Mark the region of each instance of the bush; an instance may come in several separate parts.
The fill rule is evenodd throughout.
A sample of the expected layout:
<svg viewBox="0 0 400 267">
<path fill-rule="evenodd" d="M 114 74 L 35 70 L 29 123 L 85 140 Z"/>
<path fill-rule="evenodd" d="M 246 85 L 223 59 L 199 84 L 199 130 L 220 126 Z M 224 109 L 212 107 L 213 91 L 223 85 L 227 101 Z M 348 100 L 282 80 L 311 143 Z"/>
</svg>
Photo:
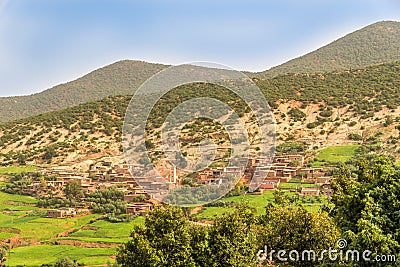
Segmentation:
<svg viewBox="0 0 400 267">
<path fill-rule="evenodd" d="M 56 262 L 54 266 L 57 267 L 76 267 L 78 266 L 76 262 L 71 260 L 70 258 L 66 257 L 61 259 L 60 259 Z"/>
<path fill-rule="evenodd" d="M 352 133 L 351 132 L 348 136 L 348 139 L 355 141 L 359 141 L 363 139 L 361 135 Z"/>
<path fill-rule="evenodd" d="M 300 121 L 306 117 L 306 114 L 299 109 L 298 108 L 295 108 L 291 109 L 288 113 L 288 115 L 295 121 Z"/>
<path fill-rule="evenodd" d="M 358 123 L 355 121 L 351 121 L 349 124 L 350 127 L 354 126 Z"/>
<path fill-rule="evenodd" d="M 318 114 L 322 117 L 331 117 L 332 115 L 332 110 L 325 110 L 319 113 L 321 114 Z"/>
<path fill-rule="evenodd" d="M 276 149 L 277 152 L 286 153 L 294 153 L 303 152 L 307 149 L 307 145 L 305 143 L 301 142 L 296 142 L 292 141 L 290 142 L 286 142 L 277 146 Z"/>
</svg>

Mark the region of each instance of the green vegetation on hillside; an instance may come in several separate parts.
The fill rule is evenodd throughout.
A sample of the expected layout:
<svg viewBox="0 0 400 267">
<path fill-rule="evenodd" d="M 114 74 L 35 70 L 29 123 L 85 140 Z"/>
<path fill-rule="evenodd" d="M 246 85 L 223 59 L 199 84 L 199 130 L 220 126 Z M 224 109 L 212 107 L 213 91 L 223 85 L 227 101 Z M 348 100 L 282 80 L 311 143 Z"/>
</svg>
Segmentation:
<svg viewBox="0 0 400 267">
<path fill-rule="evenodd" d="M 357 70 L 334 72 L 323 74 L 291 74 L 283 75 L 270 79 L 262 79 L 258 81 L 258 85 L 261 89 L 269 102 L 275 103 L 278 100 L 297 100 L 306 104 L 311 103 L 317 103 L 324 101 L 328 106 L 337 107 L 343 107 L 349 105 L 349 111 L 353 111 L 362 118 L 372 117 L 374 113 L 380 110 L 385 106 L 390 109 L 394 109 L 400 105 L 400 63 L 389 63 Z M 323 122 L 329 117 L 326 111 L 321 116 L 319 120 Z"/>
<path fill-rule="evenodd" d="M 114 95 L 124 95 L 133 94 L 138 87 L 151 76 L 168 66 L 159 64 L 155 64 L 138 61 L 124 60 L 112 64 L 94 71 L 74 81 L 59 85 L 37 94 L 26 96 L 0 98 L 0 122 L 8 121 L 78 105 L 82 103 L 98 100 Z M 400 61 L 399 51 L 400 47 L 400 22 L 385 21 L 373 24 L 347 35 L 328 45 L 308 54 L 261 73 L 250 73 L 250 77 L 271 77 L 288 73 L 311 73 L 363 68 L 371 65 Z M 285 91 L 290 88 L 280 88 Z"/>
<path fill-rule="evenodd" d="M 274 67 L 268 70 L 254 75 L 264 77 L 269 77 L 287 73 L 311 73 L 350 69 L 362 68 L 370 65 L 396 61 L 400 60 L 400 22 L 392 21 L 384 21 L 372 24 L 345 36 L 329 44 L 303 56 L 296 58 L 278 66 Z"/>
<path fill-rule="evenodd" d="M 34 159 L 49 163 L 55 158 L 59 156 L 64 156 L 70 153 L 77 151 L 78 147 L 84 144 L 90 148 L 89 153 L 99 153 L 99 149 L 92 146 L 103 137 L 102 149 L 106 149 L 113 144 L 121 142 L 121 131 L 126 108 L 130 100 L 130 96 L 117 96 L 104 99 L 100 101 L 87 103 L 66 109 L 42 114 L 31 117 L 4 123 L 0 125 L 0 149 L 6 149 L 9 145 L 18 144 L 16 149 L 11 149 L 7 152 L 1 152 L 0 157 L 2 161 L 1 165 L 7 166 L 14 162 L 22 165 Z M 89 139 L 89 135 L 98 135 L 95 137 Z M 17 149 L 21 147 L 25 149 Z"/>
<path fill-rule="evenodd" d="M 4 167 L 13 164 L 25 165 L 34 161 L 46 163 L 52 162 L 57 157 L 62 158 L 81 149 L 86 155 L 95 154 L 111 148 L 118 152 L 121 148 L 121 131 L 125 112 L 131 96 L 116 96 L 66 109 L 42 114 L 27 118 L 0 124 L 0 158 Z M 289 110 L 289 115 L 294 122 L 305 118 L 304 111 L 308 104 L 313 103 L 320 105 L 316 120 L 307 124 L 308 129 L 320 127 L 327 123 L 334 123 L 333 127 L 326 134 L 333 133 L 338 126 L 351 116 L 355 119 L 364 120 L 374 117 L 375 113 L 387 108 L 393 111 L 400 105 L 400 62 L 380 65 L 358 70 L 330 73 L 321 75 L 291 74 L 265 80 L 259 80 L 258 84 L 268 100 L 271 107 L 277 107 L 277 102 L 284 102 L 290 100 L 296 100 L 303 103 L 303 108 L 296 108 Z M 160 134 L 155 131 L 163 122 L 169 112 L 180 103 L 191 98 L 205 96 L 221 100 L 228 104 L 241 116 L 249 111 L 247 105 L 230 91 L 214 85 L 205 84 L 183 85 L 167 93 L 154 107 L 148 121 L 147 128 L 150 139 L 147 143 L 153 145 L 157 144 Z M 185 144 L 196 144 L 204 137 L 208 138 L 215 132 L 221 133 L 221 126 L 199 121 L 186 128 Z M 292 141 L 290 147 L 286 144 L 277 147 L 278 152 L 304 152 L 304 147 L 292 147 L 296 144 Z M 399 119 L 387 117 L 384 122 L 387 128 L 399 127 Z M 344 107 L 345 113 L 336 115 L 332 113 L 332 108 Z M 391 143 L 396 142 L 397 136 L 392 136 Z M 137 103 L 136 108 L 140 109 L 144 103 Z M 152 159 L 158 159 L 159 155 L 153 154 Z"/>
<path fill-rule="evenodd" d="M 168 66 L 164 65 L 130 60 L 124 60 L 112 64 L 94 71 L 74 81 L 59 85 L 37 94 L 26 96 L 0 98 L 0 122 L 21 118 L 78 105 L 84 103 L 103 99 L 109 96 L 122 95 L 132 95 L 140 85 L 150 77 Z"/>
</svg>

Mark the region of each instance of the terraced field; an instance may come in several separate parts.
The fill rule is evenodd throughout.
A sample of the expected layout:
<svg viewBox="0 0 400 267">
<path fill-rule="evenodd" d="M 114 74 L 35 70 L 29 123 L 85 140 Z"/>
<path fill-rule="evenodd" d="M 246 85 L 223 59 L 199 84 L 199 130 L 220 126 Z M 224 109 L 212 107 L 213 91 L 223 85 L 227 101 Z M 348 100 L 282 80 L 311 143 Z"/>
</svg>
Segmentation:
<svg viewBox="0 0 400 267">
<path fill-rule="evenodd" d="M 106 266 L 108 262 L 114 262 L 116 247 L 129 240 L 130 233 L 135 225 L 139 225 L 144 223 L 144 217 L 138 217 L 134 221 L 127 223 L 113 223 L 98 219 L 100 215 L 92 214 L 73 218 L 57 219 L 43 217 L 46 211 L 35 207 L 36 199 L 26 196 L 14 195 L 0 192 L 0 243 L 12 243 L 12 247 L 6 261 L 7 266 L 39 266 L 43 264 L 53 264 L 59 259 L 67 256 L 81 264 L 87 266 Z"/>
<path fill-rule="evenodd" d="M 341 162 L 345 162 L 355 156 L 357 148 L 359 148 L 359 145 L 342 145 L 340 146 L 332 146 L 324 148 L 318 152 L 318 153 L 313 164 L 314 167 L 321 166 L 325 164 Z"/>
</svg>

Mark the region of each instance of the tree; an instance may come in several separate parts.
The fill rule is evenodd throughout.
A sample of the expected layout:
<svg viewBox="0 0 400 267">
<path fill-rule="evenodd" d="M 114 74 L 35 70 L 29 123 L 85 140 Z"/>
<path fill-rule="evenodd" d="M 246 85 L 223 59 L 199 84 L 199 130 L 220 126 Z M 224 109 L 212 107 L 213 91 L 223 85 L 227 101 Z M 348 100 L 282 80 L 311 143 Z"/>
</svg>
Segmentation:
<svg viewBox="0 0 400 267">
<path fill-rule="evenodd" d="M 290 162 L 289 162 L 288 166 L 292 167 L 296 167 L 300 166 L 300 161 L 295 159 L 293 160 Z"/>
<path fill-rule="evenodd" d="M 332 198 L 334 208 L 330 210 L 331 214 L 338 223 L 344 233 L 347 240 L 350 241 L 349 248 L 363 250 L 367 249 L 373 251 L 372 257 L 378 254 L 395 254 L 399 259 L 400 255 L 400 235 L 399 231 L 400 219 L 399 215 L 400 205 L 399 197 L 400 193 L 400 171 L 395 169 L 390 159 L 385 156 L 379 156 L 372 160 L 362 159 L 357 162 L 356 179 L 350 178 L 349 171 L 346 167 L 342 166 L 340 173 L 332 186 L 335 192 Z"/>
<path fill-rule="evenodd" d="M 156 207 L 153 212 L 149 213 L 146 219 L 144 228 L 136 228 L 132 234 L 132 240 L 119 249 L 117 255 L 117 262 L 123 266 L 183 266 L 196 266 L 194 260 L 191 256 L 192 251 L 191 244 L 191 238 L 189 230 L 189 223 L 187 219 L 183 214 L 181 209 L 177 207 L 167 206 L 166 208 Z"/>
<path fill-rule="evenodd" d="M 306 114 L 299 109 L 297 108 L 292 108 L 288 113 L 291 118 L 295 121 L 299 121 L 303 120 L 306 116 Z"/>
<path fill-rule="evenodd" d="M 52 161 L 53 157 L 55 157 L 57 154 L 57 152 L 56 152 L 54 147 L 47 147 L 43 156 L 43 159 L 47 160 L 48 164 L 49 163 Z"/>
<path fill-rule="evenodd" d="M 67 257 L 60 259 L 56 262 L 54 266 L 57 267 L 76 267 L 78 266 L 76 262 Z"/>
<path fill-rule="evenodd" d="M 260 249 L 264 249 L 264 245 L 270 250 L 284 250 L 288 253 L 289 251 L 294 250 L 300 253 L 305 250 L 313 250 L 317 253 L 329 248 L 333 248 L 339 236 L 339 230 L 333 219 L 329 217 L 328 213 L 324 212 L 319 213 L 307 211 L 302 205 L 294 206 L 274 206 L 270 203 L 266 208 L 266 214 L 260 217 L 258 222 L 259 226 L 258 231 L 259 235 L 258 237 Z M 298 261 L 290 261 L 288 266 L 314 266 L 316 262 Z M 276 264 L 282 263 L 285 267 L 288 262 L 276 262 Z M 266 255 L 268 260 L 270 255 Z"/>
<path fill-rule="evenodd" d="M 210 266 L 220 266 L 224 267 L 233 266 L 244 266 L 248 267 L 253 266 L 259 266 L 257 255 L 258 250 L 257 237 L 254 225 L 256 217 L 255 216 L 255 210 L 250 208 L 247 204 L 239 203 L 237 208 L 232 212 L 226 214 L 216 218 L 214 225 L 210 230 L 210 236 L 209 240 L 211 264 Z"/>
<path fill-rule="evenodd" d="M 25 155 L 21 153 L 20 155 L 19 153 L 18 159 L 18 163 L 21 165 L 26 165 L 26 159 L 27 159 L 26 155 Z"/>
<path fill-rule="evenodd" d="M 279 190 L 275 190 L 273 193 L 274 201 L 276 204 L 281 205 L 288 205 L 290 203 L 290 199 L 288 195 L 284 192 L 286 191 Z"/>
<path fill-rule="evenodd" d="M 355 141 L 359 141 L 363 139 L 361 135 L 353 133 L 351 133 L 348 135 L 348 139 Z"/>
<path fill-rule="evenodd" d="M 4 265 L 2 264 L 6 261 L 6 257 L 8 250 L 8 248 L 4 245 L 0 247 L 0 267 Z"/>
<path fill-rule="evenodd" d="M 99 213 L 105 213 L 112 214 L 116 215 L 125 213 L 126 206 L 126 202 L 124 200 L 124 192 L 120 191 L 113 187 L 106 189 L 102 190 L 98 190 L 87 195 L 85 200 L 91 203 L 90 207 L 94 212 Z M 145 196 L 138 196 L 132 201 L 140 201 L 144 200 Z"/>
<path fill-rule="evenodd" d="M 70 200 L 75 200 L 81 198 L 83 195 L 83 193 L 81 185 L 76 181 L 69 181 L 66 185 L 64 189 L 65 196 Z"/>
</svg>

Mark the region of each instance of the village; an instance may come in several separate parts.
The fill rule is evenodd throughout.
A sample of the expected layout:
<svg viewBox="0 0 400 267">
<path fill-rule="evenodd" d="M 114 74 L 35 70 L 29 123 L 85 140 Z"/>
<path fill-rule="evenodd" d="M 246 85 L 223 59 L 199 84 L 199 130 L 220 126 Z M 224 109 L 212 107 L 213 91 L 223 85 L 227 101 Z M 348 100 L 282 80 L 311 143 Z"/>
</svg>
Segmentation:
<svg viewBox="0 0 400 267">
<path fill-rule="evenodd" d="M 81 188 L 85 196 L 98 190 L 113 188 L 122 192 L 124 196 L 123 200 L 127 203 L 125 210 L 126 214 L 138 214 L 142 215 L 153 209 L 154 205 L 160 204 L 156 196 L 158 190 L 168 190 L 174 186 L 179 185 L 180 181 L 179 177 L 182 173 L 173 168 L 163 168 L 163 176 L 152 179 L 141 177 L 131 177 L 134 170 L 137 166 L 116 163 L 111 160 L 104 159 L 96 162 L 90 166 L 88 171 L 82 173 L 76 172 L 65 166 L 49 168 L 42 168 L 36 171 L 45 176 L 55 177 L 55 179 L 45 181 L 47 192 L 51 192 L 52 197 L 64 198 L 64 190 L 67 183 L 76 182 Z M 221 177 L 227 174 L 233 176 L 243 174 L 241 180 L 248 184 L 253 176 L 257 177 L 262 181 L 258 188 L 253 194 L 261 194 L 267 190 L 275 190 L 279 189 L 297 193 L 302 196 L 315 196 L 324 195 L 329 197 L 334 194 L 330 184 L 332 178 L 328 168 L 306 167 L 306 161 L 304 156 L 299 154 L 287 154 L 274 157 L 272 164 L 265 165 L 262 159 L 252 158 L 247 159 L 247 167 L 224 167 L 208 168 L 196 174 L 196 178 L 199 184 L 219 184 L 223 182 Z M 90 202 L 83 208 L 63 207 L 47 210 L 47 217 L 56 218 L 73 217 L 82 212 L 89 212 Z M 33 182 L 24 189 L 22 193 L 28 195 L 34 195 L 41 191 L 44 182 Z M 298 186 L 284 186 L 295 180 Z M 303 187 L 302 183 L 308 185 Z"/>
</svg>

